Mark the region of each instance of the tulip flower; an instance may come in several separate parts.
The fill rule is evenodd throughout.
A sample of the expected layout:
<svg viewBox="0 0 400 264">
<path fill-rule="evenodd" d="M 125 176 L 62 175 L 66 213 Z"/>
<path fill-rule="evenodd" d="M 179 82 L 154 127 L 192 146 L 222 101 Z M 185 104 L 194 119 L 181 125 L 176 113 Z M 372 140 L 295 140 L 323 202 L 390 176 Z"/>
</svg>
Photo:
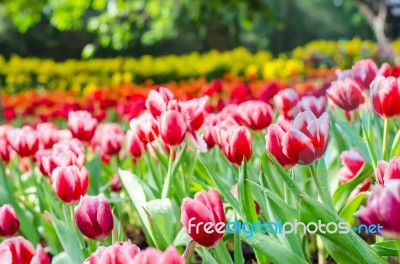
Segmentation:
<svg viewBox="0 0 400 264">
<path fill-rule="evenodd" d="M 110 180 L 110 183 L 109 181 L 111 191 L 117 192 L 121 190 L 122 189 L 122 185 L 118 175 L 117 173 L 115 174 L 114 174 Z"/>
<path fill-rule="evenodd" d="M 25 126 L 20 129 L 13 129 L 12 133 L 8 133 L 8 141 L 11 146 L 20 157 L 30 157 L 34 155 L 39 148 L 39 140 L 37 134 L 35 130 L 29 126 Z"/>
<path fill-rule="evenodd" d="M 381 116 L 385 118 L 389 118 L 396 117 L 400 116 L 400 104 L 397 102 L 400 102 L 400 84 L 399 86 L 400 78 L 390 76 L 386 78 L 383 76 L 377 76 L 373 83 L 371 85 L 371 90 L 370 92 L 372 105 L 376 113 Z"/>
<path fill-rule="evenodd" d="M 147 143 L 151 142 L 158 136 L 159 132 L 158 125 L 158 121 L 153 117 L 151 113 L 147 112 L 144 112 L 137 118 L 131 120 L 130 123 L 130 129 L 134 131 L 143 143 Z"/>
<path fill-rule="evenodd" d="M 388 237 L 399 238 L 400 236 L 400 227 L 398 223 L 398 220 L 400 216 L 400 195 L 399 197 L 400 189 L 400 179 L 395 179 L 393 180 L 388 180 L 384 186 L 380 185 L 376 185 L 373 189 L 371 194 L 368 200 L 366 207 L 361 207 L 357 214 L 358 217 L 361 223 L 368 225 L 375 224 L 375 225 L 379 224 L 384 227 L 382 229 L 384 235 Z"/>
<path fill-rule="evenodd" d="M 68 115 L 68 127 L 72 134 L 74 138 L 76 138 L 83 141 L 90 142 L 94 135 L 98 122 L 89 112 L 85 111 L 77 111 L 75 112 L 70 112 Z"/>
<path fill-rule="evenodd" d="M 309 95 L 311 96 L 303 96 L 297 104 L 297 107 L 300 112 L 303 112 L 307 110 L 311 111 L 316 117 L 320 117 L 324 112 L 325 114 L 326 104 L 326 100 L 325 96 L 315 97 L 317 96 L 313 96 Z"/>
<path fill-rule="evenodd" d="M 52 147 L 53 145 L 59 141 L 59 136 L 58 129 L 51 123 L 42 123 L 37 125 L 36 129 L 37 133 L 40 143 L 42 149 L 48 149 Z"/>
<path fill-rule="evenodd" d="M 241 120 L 245 125 L 251 129 L 256 130 L 261 130 L 267 128 L 271 123 L 273 116 L 273 112 L 272 107 L 268 104 L 264 102 L 260 101 L 250 100 L 252 101 L 247 101 L 239 105 L 237 110 Z"/>
<path fill-rule="evenodd" d="M 0 207 L 0 236 L 12 236 L 17 232 L 18 232 L 20 224 L 17 216 L 12 206 L 7 204 L 6 204 Z"/>
<path fill-rule="evenodd" d="M 310 164 L 321 157 L 324 153 L 327 146 L 330 126 L 330 119 L 328 114 L 324 113 L 318 120 L 313 113 L 309 111 L 306 111 L 299 114 L 295 119 L 291 128 L 284 134 L 282 141 L 283 153 L 291 160 L 299 164 Z"/>
<path fill-rule="evenodd" d="M 208 100 L 207 96 L 196 99 L 192 99 L 187 101 L 181 102 L 179 102 L 179 106 L 180 112 L 186 121 L 188 127 L 192 127 L 190 128 L 195 131 L 199 130 L 202 126 L 204 122 L 205 116 L 204 111 L 205 113 L 205 107 Z"/>
<path fill-rule="evenodd" d="M 216 142 L 222 150 L 227 159 L 231 162 L 236 165 L 241 165 L 242 161 L 245 159 L 249 160 L 252 155 L 252 139 L 250 133 L 248 129 L 242 126 L 236 125 L 229 125 L 225 122 L 213 127 Z"/>
<path fill-rule="evenodd" d="M 388 162 L 381 160 L 383 161 L 378 161 L 377 168 L 375 172 L 376 180 L 379 184 L 384 185 L 388 181 L 394 179 L 400 179 L 400 156 L 396 157 L 395 157 Z"/>
<path fill-rule="evenodd" d="M 174 110 L 167 110 L 161 114 L 160 119 L 160 134 L 162 138 L 165 143 L 171 146 L 175 146 L 180 144 L 184 140 L 186 132 L 187 127 L 184 119 L 182 115 L 178 111 Z"/>
<path fill-rule="evenodd" d="M 127 133 L 126 138 L 127 136 L 127 148 L 131 154 L 134 159 L 136 159 L 140 158 L 144 150 L 144 147 L 142 142 L 137 135 L 136 131 L 130 130 L 128 130 Z"/>
<path fill-rule="evenodd" d="M 165 252 L 161 252 L 160 250 L 153 248 L 148 248 L 138 253 L 134 258 L 132 264 L 185 264 L 185 262 L 180 256 L 178 251 L 174 247 L 170 247 L 165 250 Z"/>
<path fill-rule="evenodd" d="M 357 61 L 353 66 L 351 70 L 352 78 L 364 89 L 369 89 L 369 87 L 371 83 L 374 79 L 375 78 L 378 71 L 378 68 L 376 64 L 373 60 L 369 59 L 362 59 L 364 60 Z"/>
<path fill-rule="evenodd" d="M 0 158 L 4 163 L 8 163 L 10 161 L 11 157 L 11 150 L 8 141 L 4 138 L 0 138 Z"/>
<path fill-rule="evenodd" d="M 281 115 L 284 119 L 293 119 L 297 112 L 297 106 L 299 99 L 299 97 L 297 93 L 294 89 L 288 88 L 286 89 L 281 91 L 277 93 L 274 97 L 274 101 L 276 106 L 279 110 Z"/>
<path fill-rule="evenodd" d="M 286 133 L 291 127 L 290 123 L 281 120 L 278 124 L 269 125 L 267 134 L 265 138 L 266 142 L 266 149 L 275 157 L 282 167 L 288 169 L 293 167 L 296 163 L 296 162 L 287 157 L 283 152 L 282 140 Z"/>
<path fill-rule="evenodd" d="M 334 82 L 328 90 L 327 95 L 334 103 L 342 109 L 346 111 L 352 111 L 358 108 L 362 104 L 364 103 L 364 95 L 362 90 L 359 84 L 351 79 L 347 79 Z"/>
<path fill-rule="evenodd" d="M 52 185 L 53 189 L 57 195 L 63 202 L 67 203 L 71 203 L 79 201 L 80 197 L 86 194 L 88 187 L 88 172 L 85 167 L 80 168 L 75 165 L 72 165 L 64 167 L 58 167 L 54 169 L 51 175 Z"/>
<path fill-rule="evenodd" d="M 171 101 L 174 97 L 173 93 L 167 88 L 161 87 L 160 86 L 159 91 L 153 90 L 150 91 L 147 98 L 146 103 L 145 102 L 146 107 L 155 118 L 160 116 L 162 112 L 166 111 L 168 106 L 169 101 Z"/>
<path fill-rule="evenodd" d="M 132 241 L 128 241 L 124 242 L 117 242 L 112 245 L 108 247 L 101 246 L 97 248 L 95 252 L 93 253 L 85 260 L 83 264 L 120 264 L 131 263 L 136 255 L 140 252 L 140 248 L 135 245 L 130 242 Z"/>
<path fill-rule="evenodd" d="M 38 245 L 36 251 L 31 242 L 27 240 L 21 236 L 9 238 L 3 241 L 0 245 L 0 263 L 8 264 L 12 264 L 16 263 L 21 264 L 50 264 L 50 259 L 46 252 L 43 249 L 41 245 Z"/>
<path fill-rule="evenodd" d="M 80 231 L 86 236 L 92 239 L 101 240 L 105 239 L 111 232 L 114 224 L 110 206 L 108 201 L 103 195 L 95 196 L 90 196 L 86 195 L 81 197 L 80 201 L 78 205 L 75 209 L 75 217 L 76 223 Z"/>
<path fill-rule="evenodd" d="M 111 123 L 107 124 L 103 124 L 99 125 L 91 142 L 91 146 L 92 146 L 94 150 L 105 156 L 111 156 L 115 155 L 119 153 L 122 147 L 122 142 L 125 136 L 119 124 L 115 123 Z"/>
<path fill-rule="evenodd" d="M 194 199 L 186 198 L 183 201 L 181 207 L 181 221 L 187 234 L 196 242 L 203 246 L 210 247 L 215 246 L 222 238 L 225 227 L 226 219 L 222 201 L 218 193 L 215 189 L 211 189 L 207 192 L 203 191 L 196 193 Z M 208 229 L 214 232 L 205 232 L 205 226 L 200 226 L 196 231 L 196 227 L 202 224 L 210 223 L 212 224 L 207 224 Z"/>
</svg>

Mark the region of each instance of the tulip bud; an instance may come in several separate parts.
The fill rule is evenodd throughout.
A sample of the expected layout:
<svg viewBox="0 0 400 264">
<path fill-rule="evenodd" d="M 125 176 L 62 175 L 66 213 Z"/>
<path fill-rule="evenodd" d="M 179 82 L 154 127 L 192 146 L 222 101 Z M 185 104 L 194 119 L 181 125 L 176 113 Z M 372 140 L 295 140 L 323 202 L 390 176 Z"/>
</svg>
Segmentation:
<svg viewBox="0 0 400 264">
<path fill-rule="evenodd" d="M 247 101 L 239 105 L 237 111 L 241 121 L 249 128 L 255 130 L 260 130 L 264 129 L 269 126 L 272 120 L 273 116 L 273 112 L 272 107 L 268 104 L 264 102 L 260 101 L 250 100 L 252 101 Z"/>
<path fill-rule="evenodd" d="M 198 99 L 192 99 L 187 101 L 179 102 L 179 105 L 180 111 L 182 115 L 187 122 L 188 126 L 189 126 L 195 131 L 199 130 L 202 126 L 204 122 L 205 116 L 204 111 L 205 113 L 205 107 L 208 100 L 208 96 L 205 96 Z"/>
<path fill-rule="evenodd" d="M 17 216 L 12 206 L 7 204 L 0 207 L 0 236 L 12 236 L 17 232 L 18 232 L 20 224 Z"/>
<path fill-rule="evenodd" d="M 103 195 L 95 196 L 90 196 L 86 195 L 81 197 L 80 201 L 78 205 L 75 209 L 75 219 L 78 227 L 81 232 L 86 236 L 92 239 L 101 240 L 105 239 L 111 232 L 114 224 L 110 206 L 108 201 Z"/>
<path fill-rule="evenodd" d="M 30 157 L 34 155 L 39 148 L 39 140 L 36 131 L 32 128 L 28 126 L 25 126 L 20 129 L 13 129 L 12 133 L 8 133 L 8 140 L 11 146 L 17 153 L 20 157 Z"/>
<path fill-rule="evenodd" d="M 71 203 L 79 201 L 80 197 L 86 194 L 88 187 L 88 172 L 85 167 L 80 168 L 74 164 L 70 166 L 62 167 L 58 167 L 54 169 L 51 176 L 52 184 L 53 189 L 57 195 L 63 202 L 67 203 Z"/>
<path fill-rule="evenodd" d="M 11 157 L 11 150 L 7 140 L 4 138 L 0 138 L 0 158 L 4 163 L 8 163 L 10 161 Z"/>
<path fill-rule="evenodd" d="M 127 147 L 133 158 L 136 159 L 140 158 L 143 152 L 144 148 L 142 141 L 141 142 L 139 138 L 137 135 L 136 131 L 132 130 L 128 130 L 127 133 L 126 138 L 127 136 Z"/>
<path fill-rule="evenodd" d="M 399 81 L 400 83 L 400 78 L 396 78 L 391 76 L 386 78 L 383 76 L 377 76 L 373 83 L 371 84 L 371 88 L 370 90 L 372 106 L 377 114 L 385 118 L 389 118 L 396 117 L 400 115 L 400 104 L 396 102 L 400 102 L 400 88 Z"/>
<path fill-rule="evenodd" d="M 137 118 L 131 120 L 130 122 L 130 126 L 131 130 L 136 131 L 135 133 L 136 133 L 140 140 L 144 143 L 152 142 L 158 135 L 159 133 L 158 125 L 158 121 L 148 112 L 144 112 Z"/>
<path fill-rule="evenodd" d="M 283 152 L 283 150 L 282 141 L 284 136 L 287 131 L 288 126 L 284 125 L 284 121 L 282 121 L 277 124 L 274 124 L 268 127 L 268 132 L 265 138 L 266 142 L 266 149 L 275 157 L 282 167 L 288 169 L 292 167 L 296 164 L 296 162 L 287 157 Z M 291 126 L 289 122 L 289 129 L 290 127 Z"/>
<path fill-rule="evenodd" d="M 146 107 L 155 118 L 160 116 L 163 111 L 167 110 L 168 102 L 173 99 L 174 95 L 173 94 L 168 88 L 161 87 L 160 86 L 159 91 L 153 90 L 150 91 L 147 98 L 146 103 L 145 102 Z"/>
<path fill-rule="evenodd" d="M 357 214 L 359 219 L 362 224 L 370 225 L 375 224 L 375 225 L 379 224 L 383 226 L 382 230 L 385 236 L 398 239 L 400 236 L 400 227 L 398 224 L 398 220 L 400 216 L 399 212 L 400 202 L 400 180 L 397 179 L 386 181 L 384 186 L 380 185 L 376 185 L 373 189 L 371 194 L 368 200 L 366 207 L 361 207 Z"/>
<path fill-rule="evenodd" d="M 111 191 L 117 192 L 121 190 L 122 189 L 122 185 L 118 175 L 117 173 L 115 174 L 114 174 L 110 180 L 110 187 Z"/>
<path fill-rule="evenodd" d="M 379 184 L 384 185 L 388 181 L 394 179 L 400 179 L 400 156 L 399 156 L 392 159 L 388 162 L 381 160 L 383 161 L 378 161 L 377 168 L 375 172 L 376 180 Z"/>
<path fill-rule="evenodd" d="M 173 247 L 168 247 L 165 252 L 161 252 L 160 250 L 153 248 L 148 248 L 138 253 L 135 257 L 132 263 L 133 264 L 185 264 L 185 262 L 180 256 L 178 251 Z"/>
<path fill-rule="evenodd" d="M 0 245 L 0 259 L 1 263 L 8 264 L 16 263 L 21 264 L 50 264 L 50 258 L 39 244 L 36 251 L 31 242 L 27 240 L 21 236 L 15 237 L 9 238 L 3 241 Z"/>
<path fill-rule="evenodd" d="M 223 206 L 222 201 L 218 193 L 215 189 L 210 189 L 208 192 L 204 191 L 197 192 L 194 199 L 186 198 L 183 201 L 181 207 L 181 221 L 187 234 L 195 241 L 203 246 L 210 247 L 215 246 L 222 238 L 225 227 L 226 219 Z M 205 232 L 204 226 L 201 226 L 196 230 L 197 225 L 201 222 L 205 223 L 211 223 L 214 225 L 209 229 L 213 232 Z"/>
<path fill-rule="evenodd" d="M 378 68 L 376 64 L 373 60 L 369 59 L 362 59 L 364 60 L 357 61 L 353 66 L 351 72 L 352 70 L 352 78 L 364 89 L 368 89 L 371 83 L 374 79 L 375 78 L 378 71 Z"/>
<path fill-rule="evenodd" d="M 297 107 L 300 112 L 303 112 L 308 110 L 312 112 L 315 116 L 319 118 L 324 112 L 325 114 L 326 104 L 326 100 L 325 96 L 315 97 L 317 96 L 313 96 L 309 95 L 311 96 L 305 96 L 301 97 L 300 101 L 298 102 Z"/>
<path fill-rule="evenodd" d="M 187 127 L 184 119 L 178 111 L 174 110 L 167 110 L 161 114 L 160 119 L 160 134 L 162 138 L 165 143 L 171 146 L 175 146 L 180 144 L 184 140 L 186 132 Z"/>
<path fill-rule="evenodd" d="M 99 152 L 102 156 L 112 156 L 118 154 L 122 147 L 122 142 L 124 139 L 124 134 L 119 124 L 113 123 L 108 124 L 103 124 L 99 125 L 91 142 L 91 145 L 95 151 Z"/>
<path fill-rule="evenodd" d="M 52 147 L 55 143 L 59 141 L 59 136 L 58 129 L 51 123 L 42 123 L 37 125 L 36 129 L 42 149 L 48 149 Z"/>
<path fill-rule="evenodd" d="M 94 135 L 98 122 L 89 112 L 85 111 L 78 111 L 74 112 L 70 112 L 68 115 L 68 127 L 71 132 L 73 137 L 83 141 L 90 142 Z"/>
<path fill-rule="evenodd" d="M 299 97 L 297 93 L 294 89 L 288 88 L 286 89 L 281 91 L 277 93 L 274 97 L 274 101 L 276 106 L 279 110 L 281 114 L 285 119 L 289 119 L 289 120 L 293 119 L 293 118 L 297 112 L 297 106 L 299 99 Z"/>
<path fill-rule="evenodd" d="M 309 111 L 306 111 L 301 113 L 296 117 L 290 130 L 286 132 L 282 140 L 283 152 L 289 159 L 299 164 L 310 164 L 321 157 L 324 153 L 327 146 L 330 126 L 330 122 L 329 115 L 325 112 L 318 120 L 313 113 Z"/>
<path fill-rule="evenodd" d="M 352 111 L 358 108 L 360 104 L 364 104 L 364 95 L 361 88 L 360 88 L 359 84 L 351 79 L 344 79 L 346 80 L 338 81 L 334 82 L 331 86 L 327 91 L 327 96 L 338 106 L 342 109 L 346 111 Z"/>
<path fill-rule="evenodd" d="M 95 252 L 90 255 L 84 262 L 83 264 L 100 264 L 98 263 L 107 264 L 120 264 L 131 263 L 135 256 L 140 252 L 140 248 L 135 245 L 130 242 L 132 241 L 128 241 L 124 242 L 118 242 L 108 247 L 101 246 L 97 248 Z"/>
</svg>

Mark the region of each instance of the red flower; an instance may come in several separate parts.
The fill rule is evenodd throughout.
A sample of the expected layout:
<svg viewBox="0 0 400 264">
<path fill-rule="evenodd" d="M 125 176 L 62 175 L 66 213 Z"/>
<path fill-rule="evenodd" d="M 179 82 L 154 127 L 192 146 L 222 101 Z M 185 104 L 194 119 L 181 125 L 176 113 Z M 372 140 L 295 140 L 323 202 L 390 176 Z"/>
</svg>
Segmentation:
<svg viewBox="0 0 400 264">
<path fill-rule="evenodd" d="M 71 203 L 79 201 L 80 197 L 86 194 L 88 187 L 88 173 L 85 167 L 80 168 L 74 165 L 63 167 L 58 167 L 54 169 L 51 176 L 52 184 L 53 189 L 57 195 L 63 202 L 67 203 Z"/>
<path fill-rule="evenodd" d="M 53 145 L 59 141 L 59 136 L 58 129 L 51 123 L 42 123 L 37 125 L 36 129 L 39 139 L 42 148 L 44 149 L 48 149 L 52 147 Z"/>
<path fill-rule="evenodd" d="M 11 157 L 11 150 L 10 146 L 8 142 L 5 138 L 1 138 L 0 136 L 0 156 L 1 160 L 5 163 L 8 163 L 10 161 Z"/>
<path fill-rule="evenodd" d="M 271 123 L 273 116 L 273 112 L 272 107 L 268 104 L 264 102 L 260 101 L 251 100 L 240 104 L 237 109 L 237 112 L 241 120 L 245 125 L 251 129 L 256 130 L 261 130 L 267 128 Z"/>
<path fill-rule="evenodd" d="M 68 117 L 68 125 L 69 129 L 71 132 L 73 137 L 83 141 L 90 142 L 90 141 L 94 135 L 98 122 L 96 118 L 92 117 L 92 116 L 89 112 L 85 111 L 77 111 L 75 112 L 69 112 Z"/>
<path fill-rule="evenodd" d="M 86 236 L 92 239 L 101 240 L 105 239 L 111 232 L 114 224 L 110 206 L 107 200 L 103 195 L 95 196 L 90 196 L 86 195 L 81 197 L 78 205 L 75 209 L 75 219 L 78 227 L 81 232 Z"/>
<path fill-rule="evenodd" d="M 340 156 L 342 164 L 345 166 L 339 170 L 338 177 L 339 181 L 343 183 L 345 183 L 353 179 L 365 163 L 365 159 L 357 148 L 351 148 L 351 149 L 347 151 L 343 151 Z"/>
<path fill-rule="evenodd" d="M 136 131 L 130 130 L 128 130 L 127 133 L 126 138 L 127 136 L 127 147 L 129 151 L 134 159 L 140 158 L 143 152 L 144 148 L 142 141 L 141 141 L 137 135 Z"/>
<path fill-rule="evenodd" d="M 20 224 L 17 216 L 12 206 L 7 204 L 6 204 L 1 207 L 0 208 L 0 236 L 12 236 L 17 232 L 18 232 Z"/>
<path fill-rule="evenodd" d="M 39 148 L 39 141 L 38 136 L 36 132 L 32 127 L 28 126 L 25 126 L 20 129 L 13 129 L 12 133 L 8 133 L 8 140 L 11 146 L 17 153 L 20 157 L 30 157 L 34 155 Z"/>
<path fill-rule="evenodd" d="M 124 134 L 119 124 L 115 123 L 110 123 L 108 124 L 100 124 L 97 129 L 93 138 L 92 137 L 91 145 L 95 151 L 99 152 L 103 156 L 112 156 L 118 154 L 122 147 L 122 142 L 124 139 Z"/>
<path fill-rule="evenodd" d="M 31 242 L 20 236 L 14 237 L 4 240 L 0 245 L 0 263 L 9 264 L 15 263 L 22 264 L 50 264 L 50 258 L 40 245 L 38 245 L 36 251 Z"/>
<path fill-rule="evenodd" d="M 327 146 L 330 126 L 330 122 L 329 115 L 325 112 L 318 120 L 313 113 L 309 111 L 306 111 L 299 114 L 294 121 L 292 127 L 287 131 L 282 140 L 283 153 L 291 160 L 299 164 L 310 164 L 321 157 L 324 153 Z"/>
<path fill-rule="evenodd" d="M 130 242 L 132 241 L 128 241 L 124 242 L 118 242 L 108 247 L 101 246 L 97 248 L 95 252 L 90 255 L 84 262 L 83 264 L 123 264 L 128 263 L 133 260 L 136 255 L 140 252 L 140 248 L 135 245 Z"/>
<path fill-rule="evenodd" d="M 148 248 L 138 253 L 134 258 L 132 264 L 185 264 L 185 262 L 180 256 L 178 251 L 174 247 L 170 247 L 165 250 L 165 252 L 161 252 L 160 250 L 153 248 Z"/>
<path fill-rule="evenodd" d="M 377 72 L 378 72 L 378 68 L 376 64 L 373 60 L 369 59 L 366 59 L 358 61 L 353 65 L 351 72 L 352 78 L 364 89 L 369 89 L 369 87 L 372 82 L 376 76 Z"/>
<path fill-rule="evenodd" d="M 131 120 L 130 122 L 130 126 L 131 130 L 135 131 L 140 140 L 144 143 L 152 142 L 158 135 L 159 133 L 158 125 L 158 121 L 153 117 L 151 113 L 145 111 L 137 118 Z"/>
<path fill-rule="evenodd" d="M 208 192 L 204 191 L 197 192 L 194 199 L 186 198 L 183 201 L 181 207 L 181 221 L 187 234 L 196 242 L 203 246 L 210 247 L 215 246 L 221 239 L 225 230 L 226 219 L 222 201 L 218 193 L 215 189 L 211 189 Z M 208 229 L 214 232 L 205 232 L 205 226 L 200 226 L 196 231 L 196 226 L 201 224 L 202 221 L 202 224 L 210 223 L 214 224 Z"/>
<path fill-rule="evenodd" d="M 162 112 L 166 111 L 168 106 L 169 101 L 171 101 L 174 97 L 173 93 L 167 88 L 161 87 L 160 86 L 159 91 L 153 90 L 150 91 L 147 98 L 146 103 L 145 102 L 146 107 L 155 118 L 160 116 Z"/>
<path fill-rule="evenodd" d="M 299 97 L 297 93 L 294 89 L 288 88 L 279 92 L 275 95 L 274 100 L 276 106 L 279 110 L 281 115 L 282 116 L 286 119 L 292 120 L 295 115 L 296 115 L 297 111 L 297 106 L 299 99 Z"/>
<path fill-rule="evenodd" d="M 165 143 L 171 146 L 179 145 L 184 140 L 186 132 L 187 127 L 184 119 L 181 113 L 175 110 L 167 110 L 161 114 L 160 119 L 160 134 L 162 138 Z"/>
<path fill-rule="evenodd" d="M 317 96 L 313 96 L 309 95 L 311 96 L 305 96 L 301 97 L 300 101 L 298 102 L 297 107 L 300 112 L 303 112 L 308 110 L 312 112 L 316 117 L 320 117 L 324 112 L 325 114 L 326 104 L 326 100 L 325 96 L 315 97 Z"/>
<path fill-rule="evenodd" d="M 346 80 L 338 81 L 334 82 L 328 90 L 327 95 L 332 101 L 342 109 L 346 111 L 351 111 L 357 109 L 359 105 L 364 103 L 364 95 L 358 83 L 350 79 L 344 79 Z"/>
<path fill-rule="evenodd" d="M 199 130 L 202 126 L 204 122 L 204 111 L 208 98 L 209 97 L 204 97 L 197 99 L 192 99 L 187 101 L 181 102 L 179 102 L 179 108 L 182 115 L 184 117 L 186 121 L 188 126 L 189 126 L 195 131 Z"/>
<path fill-rule="evenodd" d="M 374 109 L 377 114 L 386 118 L 390 118 L 395 117 L 400 115 L 400 86 L 399 84 L 400 78 L 390 77 L 392 76 L 386 78 L 382 76 L 378 76 L 375 80 L 371 85 L 371 97 L 372 105 Z"/>
<path fill-rule="evenodd" d="M 387 181 L 394 179 L 400 179 L 400 156 L 399 156 L 392 159 L 388 162 L 382 160 L 378 162 L 377 166 L 377 170 L 375 171 L 376 181 L 380 184 L 384 186 Z"/>
</svg>

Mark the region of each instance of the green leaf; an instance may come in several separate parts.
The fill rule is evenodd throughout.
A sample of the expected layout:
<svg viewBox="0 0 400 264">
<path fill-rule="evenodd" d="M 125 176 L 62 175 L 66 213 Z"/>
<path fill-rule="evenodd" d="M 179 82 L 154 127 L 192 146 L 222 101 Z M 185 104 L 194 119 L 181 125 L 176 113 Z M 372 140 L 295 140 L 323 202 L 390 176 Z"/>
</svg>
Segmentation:
<svg viewBox="0 0 400 264">
<path fill-rule="evenodd" d="M 246 238 L 246 234 L 241 233 L 241 237 L 243 241 L 244 241 L 248 244 L 255 249 L 260 251 L 263 255 L 267 256 L 268 259 L 274 263 L 285 264 L 294 264 L 292 263 L 301 264 L 307 264 L 308 262 L 304 259 L 300 257 L 291 250 L 279 243 L 279 241 L 275 239 L 270 236 L 261 234 L 256 232 L 251 238 Z"/>
<path fill-rule="evenodd" d="M 348 227 L 347 223 L 343 222 L 332 210 L 315 200 L 305 196 L 300 196 L 301 200 L 300 209 L 300 221 L 306 224 L 311 223 L 319 223 L 319 220 L 322 224 L 335 223 L 341 230 L 344 229 L 340 223 L 345 223 L 347 228 L 341 233 L 337 232 L 333 233 L 327 232 L 317 232 L 320 236 L 329 254 L 339 263 L 358 263 L 362 264 L 377 263 L 387 263 L 373 251 L 369 245 L 364 241 Z"/>
<path fill-rule="evenodd" d="M 324 159 L 324 157 L 321 157 L 316 164 L 317 168 L 317 173 L 316 175 L 319 182 L 322 190 L 323 192 L 324 200 L 327 201 L 328 205 L 331 209 L 334 209 L 334 205 L 331 196 L 330 184 L 328 176 L 328 174 L 326 166 Z"/>
<path fill-rule="evenodd" d="M 347 200 L 351 193 L 356 187 L 359 184 L 369 176 L 372 174 L 373 170 L 371 166 L 367 163 L 365 163 L 363 167 L 362 167 L 354 178 L 350 181 L 342 185 L 334 192 L 333 197 L 333 201 L 337 210 L 340 210 L 345 205 Z"/>
<path fill-rule="evenodd" d="M 392 148 L 391 146 L 390 158 L 392 158 L 399 155 L 400 153 L 400 131 L 398 131 L 393 141 Z"/>
<path fill-rule="evenodd" d="M 371 245 L 371 247 L 381 256 L 398 256 L 398 252 L 399 246 L 398 241 L 394 240 L 390 240 L 381 242 Z"/>
<path fill-rule="evenodd" d="M 196 252 L 199 254 L 203 261 L 202 263 L 205 264 L 218 264 L 217 260 L 210 254 L 206 248 L 202 247 L 196 249 Z"/>
<path fill-rule="evenodd" d="M 80 247 L 79 242 L 74 232 L 71 232 L 71 231 L 70 227 L 56 218 L 56 217 L 52 216 L 52 221 L 58 237 L 66 253 L 71 261 L 68 263 L 75 264 L 82 264 L 84 260 L 84 256 Z"/>
<path fill-rule="evenodd" d="M 354 217 L 355 213 L 358 209 L 360 205 L 363 201 L 368 195 L 365 193 L 360 193 L 355 197 L 348 203 L 346 205 L 340 213 L 340 218 L 349 223 L 350 226 L 353 226 L 355 221 L 354 222 Z"/>
<path fill-rule="evenodd" d="M 54 264 L 67 264 L 71 263 L 71 261 L 67 253 L 66 252 L 62 252 L 54 256 L 51 263 Z"/>
<path fill-rule="evenodd" d="M 234 235 L 234 263 L 237 264 L 241 264 L 245 263 L 245 261 L 243 255 L 242 247 L 241 243 L 240 236 L 239 232 L 235 232 Z"/>
</svg>

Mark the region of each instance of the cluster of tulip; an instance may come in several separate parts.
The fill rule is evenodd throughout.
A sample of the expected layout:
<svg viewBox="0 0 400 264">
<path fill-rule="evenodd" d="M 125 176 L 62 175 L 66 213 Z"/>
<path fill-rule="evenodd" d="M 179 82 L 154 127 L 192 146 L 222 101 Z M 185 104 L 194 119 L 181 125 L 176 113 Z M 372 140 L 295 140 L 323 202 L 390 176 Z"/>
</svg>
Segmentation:
<svg viewBox="0 0 400 264">
<path fill-rule="evenodd" d="M 0 127 L 0 228 L 0 236 L 7 237 L 0 244 L 0 263 L 44 264 L 49 263 L 122 264 L 126 263 L 145 264 L 195 263 L 201 259 L 207 263 L 243 263 L 250 258 L 260 263 L 311 263 L 316 257 L 319 263 L 327 263 L 330 257 L 339 263 L 386 263 L 397 256 L 400 237 L 398 222 L 400 199 L 400 122 L 400 81 L 395 70 L 387 64 L 378 67 L 373 60 L 357 61 L 350 69 L 338 71 L 336 80 L 322 86 L 329 89 L 311 90 L 304 93 L 277 83 L 268 83 L 255 97 L 249 85 L 238 85 L 223 99 L 223 82 L 215 81 L 203 90 L 202 97 L 180 98 L 167 88 L 159 87 L 150 91 L 129 121 L 106 123 L 86 110 L 69 109 L 58 126 L 50 122 L 26 124 L 20 128 L 6 125 Z M 278 232 L 256 233 L 249 237 L 239 230 L 224 233 L 226 222 L 235 220 L 248 223 L 269 222 L 338 223 L 344 221 L 351 227 L 358 224 L 383 226 L 383 235 L 363 234 L 364 240 L 350 228 L 348 233 L 310 232 L 301 231 L 284 235 Z M 250 254 L 244 254 L 244 243 L 251 247 Z"/>
</svg>

